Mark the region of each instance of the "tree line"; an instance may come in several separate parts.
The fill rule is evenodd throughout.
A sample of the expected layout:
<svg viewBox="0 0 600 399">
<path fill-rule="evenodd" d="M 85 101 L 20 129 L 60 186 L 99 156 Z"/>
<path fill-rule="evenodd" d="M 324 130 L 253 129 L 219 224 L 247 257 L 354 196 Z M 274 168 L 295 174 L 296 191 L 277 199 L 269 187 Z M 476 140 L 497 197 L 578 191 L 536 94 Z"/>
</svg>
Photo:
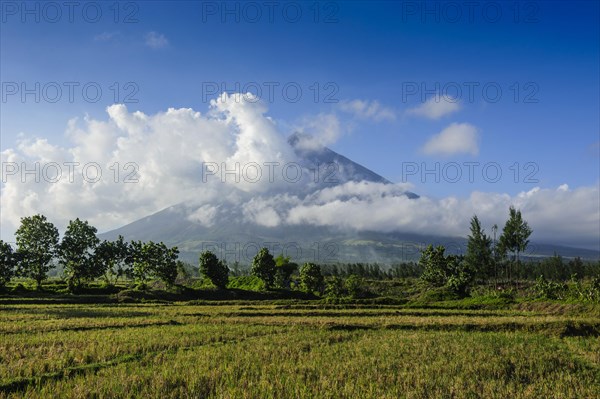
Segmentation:
<svg viewBox="0 0 600 399">
<path fill-rule="evenodd" d="M 115 241 L 101 240 L 97 237 L 97 228 L 78 218 L 70 221 L 61 240 L 57 228 L 43 215 L 37 215 L 21 218 L 20 226 L 16 232 L 16 250 L 8 243 L 0 240 L 0 287 L 4 286 L 14 277 L 24 277 L 34 279 L 39 290 L 55 262 L 62 266 L 69 290 L 75 291 L 83 285 L 98 278 L 102 279 L 108 284 L 114 285 L 122 278 L 130 278 L 144 286 L 150 279 L 158 279 L 171 286 L 175 283 L 178 273 L 182 268 L 182 262 L 178 261 L 179 251 L 177 247 L 170 248 L 163 243 L 135 241 L 126 242 L 121 235 Z M 276 258 L 266 248 L 262 248 L 253 259 L 252 274 L 262 280 L 266 289 L 276 288 L 290 288 L 292 274 L 299 269 L 300 277 L 300 286 L 307 291 L 322 291 L 324 279 L 319 266 L 313 263 L 307 263 L 300 267 L 289 258 L 281 255 Z M 207 278 L 218 288 L 224 288 L 228 285 L 230 271 L 226 263 L 218 258 L 211 251 L 204 251 L 199 258 L 199 269 L 202 275 Z"/>
<path fill-rule="evenodd" d="M 474 281 L 488 281 L 493 278 L 497 282 L 501 273 L 511 283 L 513 279 L 515 270 L 520 263 L 520 254 L 527 249 L 532 230 L 522 216 L 521 211 L 511 206 L 509 210 L 509 216 L 502 230 L 500 237 L 496 241 L 497 224 L 492 227 L 494 237 L 487 235 L 484 230 L 478 217 L 474 215 L 470 222 L 470 231 L 465 255 L 445 255 L 445 248 L 441 246 L 434 247 L 430 244 L 422 253 L 419 263 L 422 269 L 421 279 L 434 286 L 445 286 L 457 294 L 465 294 Z"/>
<path fill-rule="evenodd" d="M 163 243 L 132 241 L 126 243 L 121 235 L 114 241 L 100 240 L 97 236 L 97 229 L 79 218 L 70 221 L 64 235 L 60 241 L 57 228 L 43 215 L 37 215 L 22 218 L 20 225 L 15 234 L 16 242 L 16 250 L 10 244 L 0 240 L 0 287 L 4 286 L 12 277 L 24 277 L 34 279 L 38 290 L 46 278 L 55 261 L 63 267 L 69 289 L 74 291 L 82 285 L 95 279 L 102 278 L 109 284 L 114 284 L 122 277 L 131 278 L 144 285 L 149 279 L 157 278 L 169 285 L 174 284 L 177 274 L 177 261 L 179 252 L 177 247 L 169 248 Z"/>
<path fill-rule="evenodd" d="M 579 278 L 600 276 L 600 261 L 586 261 L 578 257 L 566 259 L 558 254 L 546 258 L 521 260 L 512 270 L 513 278 L 521 280 L 534 280 L 541 275 L 548 279 L 557 281 L 570 279 L 574 274 Z M 388 266 L 375 263 L 323 264 L 321 268 L 324 276 L 337 276 L 343 278 L 355 275 L 368 279 L 379 280 L 406 278 L 419 278 L 423 273 L 423 263 L 415 262 L 402 262 Z M 505 265 L 500 264 L 486 281 L 507 281 Z M 457 255 L 457 259 L 464 259 L 463 255 Z"/>
<path fill-rule="evenodd" d="M 471 218 L 466 254 L 462 255 L 447 255 L 444 246 L 429 245 L 422 251 L 419 261 L 393 265 L 386 269 L 377 264 L 360 263 L 319 265 L 308 262 L 301 266 L 282 254 L 274 258 L 267 248 L 262 248 L 252 260 L 250 274 L 261 280 L 265 289 L 279 288 L 284 289 L 297 288 L 310 292 L 353 292 L 360 281 L 413 277 L 419 278 L 431 286 L 446 287 L 459 294 L 465 294 L 473 284 L 492 281 L 505 283 L 524 278 L 535 279 L 541 275 L 552 280 L 564 280 L 575 276 L 600 276 L 600 263 L 584 263 L 579 257 L 566 262 L 558 255 L 538 261 L 521 262 L 520 256 L 527 248 L 532 231 L 519 210 L 510 206 L 509 217 L 497 239 L 497 226 L 492 226 L 493 236 L 487 235 L 476 215 Z M 113 241 L 101 241 L 97 236 L 97 229 L 79 218 L 70 221 L 61 241 L 56 227 L 41 214 L 22 218 L 20 226 L 16 233 L 16 248 L 0 240 L 0 287 L 4 286 L 14 277 L 32 278 L 39 289 L 53 266 L 60 265 L 70 290 L 74 291 L 93 280 L 101 279 L 110 285 L 116 285 L 120 279 L 133 280 L 143 287 L 150 279 L 160 279 L 170 287 L 174 284 L 179 273 L 184 270 L 184 262 L 178 261 L 178 247 L 170 248 L 163 243 L 135 241 L 126 242 L 122 236 Z M 241 274 L 237 266 L 232 269 L 212 252 L 206 251 L 200 254 L 198 262 L 200 274 L 219 288 L 226 288 L 231 275 Z"/>
<path fill-rule="evenodd" d="M 297 263 L 291 262 L 291 257 L 286 257 L 281 254 L 275 258 L 269 251 L 268 248 L 262 248 L 253 258 L 251 269 L 251 275 L 257 277 L 263 282 L 265 289 L 277 288 L 284 289 L 290 289 L 292 284 L 292 275 L 299 269 L 299 278 L 298 285 L 301 290 L 308 292 L 323 292 L 324 288 L 324 277 L 321 271 L 321 267 L 315 263 L 307 262 L 301 268 Z M 199 262 L 199 269 L 201 274 L 207 278 L 217 287 L 222 289 L 227 287 L 230 271 L 225 262 L 221 260 L 211 251 L 205 251 L 200 255 Z"/>
</svg>

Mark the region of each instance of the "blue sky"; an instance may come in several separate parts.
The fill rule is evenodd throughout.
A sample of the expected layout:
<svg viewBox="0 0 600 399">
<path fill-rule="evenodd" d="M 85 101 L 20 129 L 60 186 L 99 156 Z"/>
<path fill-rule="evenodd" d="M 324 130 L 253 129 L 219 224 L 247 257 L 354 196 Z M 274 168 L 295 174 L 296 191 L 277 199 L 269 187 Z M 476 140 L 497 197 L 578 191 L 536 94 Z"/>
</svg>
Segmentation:
<svg viewBox="0 0 600 399">
<path fill-rule="evenodd" d="M 67 8 L 60 6 L 61 17 L 41 2 L 2 2 L 0 65 L 3 95 L 1 106 L 1 150 L 16 148 L 23 137 L 39 137 L 64 148 L 72 145 L 65 133 L 68 121 L 74 117 L 107 120 L 106 108 L 114 103 L 115 87 L 119 87 L 118 103 L 128 94 L 138 102 L 125 104 L 130 112 L 140 111 L 149 115 L 181 107 L 207 112 L 207 86 L 224 84 L 230 92 L 256 81 L 263 90 L 263 102 L 269 82 L 276 82 L 273 101 L 267 101 L 267 115 L 277 121 L 283 135 L 292 132 L 301 122 L 320 114 L 334 114 L 342 127 L 328 146 L 395 182 L 409 181 L 417 193 L 437 198 L 450 196 L 467 197 L 474 191 L 505 193 L 511 196 L 537 187 L 553 189 L 566 183 L 570 188 L 599 185 L 600 85 L 599 2 L 416 2 L 412 1 L 276 2 L 271 22 L 269 2 L 139 2 L 90 2 L 85 15 L 82 5 L 75 9 L 70 22 Z M 473 183 L 464 177 L 455 183 L 402 175 L 407 163 L 433 168 L 438 161 L 442 167 L 453 161 L 462 166 L 464 162 L 495 163 L 502 169 L 502 179 L 492 183 L 483 178 L 478 166 Z M 65 88 L 56 104 L 11 92 L 15 84 L 34 88 L 37 81 L 42 88 L 50 82 L 77 82 L 72 103 Z M 96 104 L 85 100 L 80 87 L 92 81 L 102 89 L 102 96 Z M 437 93 L 447 97 L 455 106 L 417 110 Z M 303 90 L 299 102 L 287 101 L 281 88 L 290 82 Z M 440 135 L 454 124 L 458 127 L 450 148 Z M 253 22 L 256 10 L 262 13 L 259 22 Z M 360 106 L 375 105 L 370 114 Z M 291 22 L 299 9 L 302 14 L 297 22 Z M 515 183 L 515 162 L 520 172 Z M 530 171 L 534 182 L 524 180 Z M 474 87 L 473 98 L 469 98 L 469 87 Z M 97 8 L 103 13 L 94 21 Z M 320 91 L 315 102 L 315 87 Z M 496 101 L 498 87 L 502 92 Z"/>
</svg>

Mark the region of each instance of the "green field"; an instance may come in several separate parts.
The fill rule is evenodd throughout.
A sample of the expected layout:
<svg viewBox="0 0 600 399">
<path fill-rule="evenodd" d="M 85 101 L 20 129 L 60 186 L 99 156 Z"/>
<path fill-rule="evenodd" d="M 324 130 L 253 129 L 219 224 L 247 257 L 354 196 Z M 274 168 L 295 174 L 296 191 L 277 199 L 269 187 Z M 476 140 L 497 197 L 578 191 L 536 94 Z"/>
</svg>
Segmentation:
<svg viewBox="0 0 600 399">
<path fill-rule="evenodd" d="M 600 319 L 597 305 L 544 303 L 514 304 L 503 309 L 462 309 L 442 304 L 420 308 L 397 305 L 329 305 L 307 301 L 179 302 L 168 304 L 45 304 L 39 300 L 3 301 L 0 305 L 0 397 L 47 398 L 51 397 L 234 398 L 425 398 L 463 397 L 600 398 Z"/>
</svg>

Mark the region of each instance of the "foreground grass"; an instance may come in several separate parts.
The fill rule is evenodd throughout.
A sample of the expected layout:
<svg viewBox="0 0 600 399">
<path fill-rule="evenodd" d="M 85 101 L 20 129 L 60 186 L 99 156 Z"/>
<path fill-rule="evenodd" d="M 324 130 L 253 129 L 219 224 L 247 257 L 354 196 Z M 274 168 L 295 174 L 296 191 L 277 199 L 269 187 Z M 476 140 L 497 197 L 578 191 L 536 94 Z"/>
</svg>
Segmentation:
<svg viewBox="0 0 600 399">
<path fill-rule="evenodd" d="M 339 398 L 513 397 L 594 398 L 600 396 L 600 322 L 596 312 L 565 312 L 556 307 L 534 306 L 487 310 L 440 308 L 422 309 L 397 306 L 327 306 L 308 304 L 232 304 L 213 306 L 176 303 L 171 305 L 119 304 L 92 305 L 74 304 L 0 304 L 0 397 L 46 398 L 50 397 L 249 398 Z"/>
</svg>

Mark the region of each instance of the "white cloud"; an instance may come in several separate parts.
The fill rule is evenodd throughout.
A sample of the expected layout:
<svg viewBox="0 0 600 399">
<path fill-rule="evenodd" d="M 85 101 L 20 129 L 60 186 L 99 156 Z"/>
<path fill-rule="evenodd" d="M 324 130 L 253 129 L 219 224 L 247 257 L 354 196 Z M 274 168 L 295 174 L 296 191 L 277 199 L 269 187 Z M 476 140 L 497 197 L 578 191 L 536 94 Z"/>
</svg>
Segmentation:
<svg viewBox="0 0 600 399">
<path fill-rule="evenodd" d="M 106 31 L 101 33 L 94 36 L 94 41 L 103 42 L 108 42 L 116 39 L 120 34 L 120 32 L 108 32 Z"/>
<path fill-rule="evenodd" d="M 452 197 L 437 199 L 423 197 L 412 199 L 400 194 L 411 187 L 400 185 L 389 185 L 361 182 L 349 182 L 337 187 L 325 189 L 303 200 L 292 199 L 287 212 L 280 214 L 281 220 L 292 225 L 307 223 L 319 226 L 339 226 L 359 230 L 366 230 L 452 236 L 467 236 L 470 218 L 475 214 L 479 216 L 489 233 L 492 225 L 497 224 L 501 230 L 508 216 L 508 208 L 512 205 L 522 210 L 523 215 L 533 229 L 533 240 L 559 244 L 597 248 L 600 241 L 600 195 L 598 187 L 581 187 L 571 191 L 565 184 L 555 189 L 545 189 L 537 188 L 512 196 L 500 193 L 473 192 L 467 199 Z M 286 198 L 278 198 L 282 203 Z"/>
<path fill-rule="evenodd" d="M 299 148 L 310 149 L 315 149 L 335 143 L 341 136 L 344 130 L 338 117 L 334 114 L 329 114 L 321 113 L 315 116 L 306 117 L 301 120 L 301 122 L 294 127 L 295 132 L 303 133 L 298 144 Z"/>
<path fill-rule="evenodd" d="M 163 48 L 169 45 L 169 42 L 167 38 L 162 34 L 153 31 L 146 33 L 145 40 L 145 44 L 150 47 L 156 49 Z"/>
<path fill-rule="evenodd" d="M 292 127 L 295 132 L 302 133 L 299 137 L 298 147 L 306 149 L 316 149 L 333 144 L 344 134 L 353 130 L 355 126 L 355 122 L 351 120 L 342 121 L 337 113 L 321 113 L 303 118 Z M 378 101 L 365 101 L 356 99 L 343 101 L 337 106 L 337 110 L 350 114 L 355 118 L 363 120 L 368 120 L 376 122 L 387 120 L 393 120 L 397 117 L 392 109 L 381 105 Z"/>
<path fill-rule="evenodd" d="M 9 162 L 19 168 L 15 175 L 7 176 L 0 197 L 3 234 L 18 225 L 20 217 L 38 213 L 45 214 L 63 228 L 69 220 L 76 217 L 87 219 L 101 230 L 114 228 L 178 203 L 189 201 L 202 204 L 225 198 L 235 198 L 236 193 L 258 193 L 270 190 L 284 190 L 287 183 L 281 179 L 271 182 L 265 177 L 257 182 L 231 179 L 222 180 L 220 172 L 213 176 L 203 172 L 203 166 L 210 161 L 230 169 L 252 162 L 262 165 L 266 162 L 274 162 L 281 165 L 295 161 L 296 157 L 285 136 L 278 131 L 273 121 L 264 115 L 266 109 L 262 104 L 245 101 L 249 97 L 225 95 L 212 103 L 208 113 L 204 114 L 190 109 L 170 109 L 149 116 L 141 112 L 131 112 L 123 105 L 113 105 L 107 108 L 108 119 L 104 121 L 91 119 L 69 121 L 65 135 L 71 144 L 64 148 L 49 143 L 46 139 L 22 137 L 15 149 L 8 149 L 0 153 L 3 167 Z M 192 216 L 206 224 L 211 224 L 215 211 L 210 207 Z M 39 164 L 36 175 L 23 176 L 21 171 L 24 167 L 31 169 Z M 96 171 L 102 172 L 97 182 L 92 182 Z M 59 169 L 47 166 L 55 162 Z M 55 179 L 60 170 L 61 178 Z"/>
<path fill-rule="evenodd" d="M 262 226 L 271 227 L 278 226 L 281 222 L 281 218 L 270 201 L 256 200 L 253 197 L 250 201 L 243 205 L 243 212 L 245 220 Z"/>
<path fill-rule="evenodd" d="M 376 122 L 380 122 L 386 120 L 396 120 L 396 114 L 391 108 L 382 106 L 378 101 L 372 101 L 356 99 L 355 100 L 343 101 L 339 104 L 339 109 L 345 112 L 353 114 L 356 117 L 360 119 L 365 119 L 372 120 Z"/>
<path fill-rule="evenodd" d="M 215 224 L 215 220 L 218 213 L 218 206 L 212 206 L 208 204 L 205 204 L 192 211 L 186 218 L 191 221 L 207 227 L 211 227 Z"/>
<path fill-rule="evenodd" d="M 430 98 L 424 103 L 417 107 L 408 110 L 406 114 L 424 117 L 431 119 L 438 119 L 446 115 L 459 111 L 461 106 L 457 99 L 449 96 L 444 96 L 437 95 Z"/>
<path fill-rule="evenodd" d="M 476 127 L 467 123 L 453 123 L 429 139 L 424 146 L 422 151 L 426 154 L 433 155 L 437 154 L 442 155 L 449 155 L 465 153 L 475 155 L 479 154 L 478 135 L 478 131 Z"/>
</svg>

